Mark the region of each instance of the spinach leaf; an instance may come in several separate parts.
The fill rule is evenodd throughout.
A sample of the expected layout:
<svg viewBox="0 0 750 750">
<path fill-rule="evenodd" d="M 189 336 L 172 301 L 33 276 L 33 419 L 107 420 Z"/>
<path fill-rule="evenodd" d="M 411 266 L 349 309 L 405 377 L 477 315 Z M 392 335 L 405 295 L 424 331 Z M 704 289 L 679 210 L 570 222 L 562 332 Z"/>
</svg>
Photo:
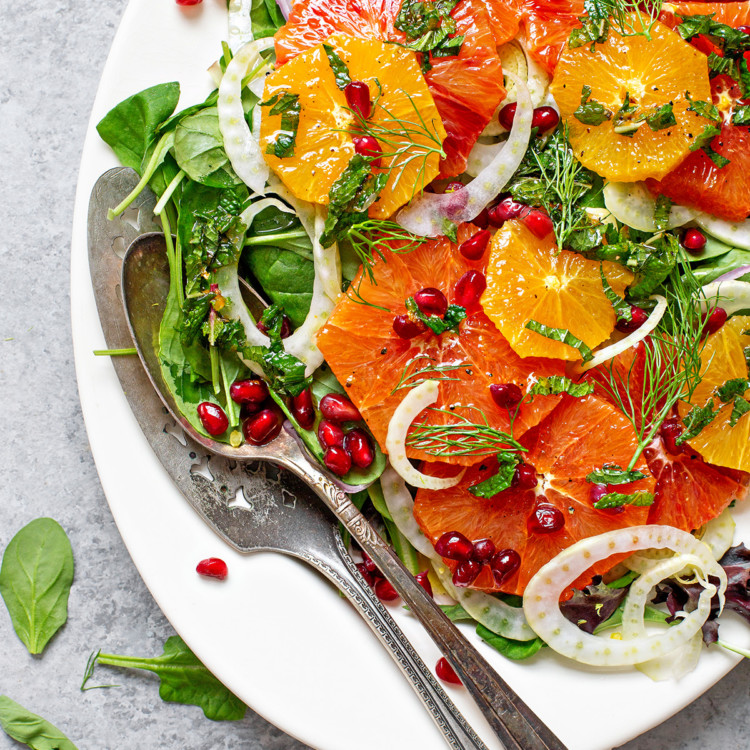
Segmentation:
<svg viewBox="0 0 750 750">
<path fill-rule="evenodd" d="M 154 139 L 157 128 L 172 115 L 179 101 L 180 87 L 177 82 L 156 85 L 126 99 L 110 111 L 97 125 L 97 130 L 100 136 L 113 150 L 120 162 L 124 165 L 139 171 L 145 154 Z"/>
<path fill-rule="evenodd" d="M 74 561 L 69 539 L 59 524 L 51 518 L 39 518 L 29 523 L 12 538 L 5 551 L 0 569 L 0 592 L 8 610 L 16 633 L 31 654 L 39 654 L 67 619 L 67 606 L 74 573 Z"/>
<path fill-rule="evenodd" d="M 520 463 L 520 457 L 516 452 L 505 450 L 497 453 L 497 459 L 498 465 L 496 473 L 490 476 L 485 480 L 469 487 L 468 491 L 476 497 L 487 498 L 491 498 L 510 487 L 515 475 L 516 466 Z"/>
<path fill-rule="evenodd" d="M 250 12 L 253 36 L 254 40 L 273 36 L 285 23 L 285 20 L 275 0 L 252 0 Z"/>
<path fill-rule="evenodd" d="M 709 237 L 705 250 L 715 249 L 716 255 L 707 262 L 694 267 L 694 275 L 701 285 L 709 283 L 728 271 L 750 263 L 750 251 L 742 249 L 733 249 Z M 750 273 L 741 276 L 739 280 L 750 281 Z"/>
<path fill-rule="evenodd" d="M 591 349 L 582 341 L 573 335 L 569 330 L 565 329 L 551 327 L 534 320 L 528 320 L 525 325 L 526 328 L 546 338 L 564 343 L 578 350 L 584 362 L 590 361 L 594 357 Z"/>
<path fill-rule="evenodd" d="M 583 397 L 592 394 L 595 387 L 593 382 L 583 382 L 577 383 L 564 376 L 553 375 L 545 378 L 541 378 L 529 388 L 528 394 L 532 396 L 537 395 L 557 395 L 565 393 L 577 398 Z"/>
<path fill-rule="evenodd" d="M 476 630 L 477 635 L 489 645 L 508 658 L 515 660 L 521 660 L 529 658 L 534 655 L 545 645 L 540 637 L 527 641 L 519 641 L 507 638 L 491 631 L 479 623 Z"/>
<path fill-rule="evenodd" d="M 7 735 L 18 742 L 23 743 L 33 750 L 77 750 L 76 746 L 57 728 L 41 717 L 29 711 L 3 694 L 0 698 L 0 725 Z"/>
<path fill-rule="evenodd" d="M 163 655 L 155 658 L 142 658 L 99 653 L 96 658 L 96 663 L 109 666 L 140 669 L 155 673 L 160 679 L 159 694 L 163 701 L 199 706 L 207 718 L 217 721 L 227 720 L 234 721 L 242 719 L 248 708 L 206 669 L 179 636 L 172 636 L 165 642 Z"/>
<path fill-rule="evenodd" d="M 468 614 L 461 604 L 455 604 L 451 605 L 439 605 L 444 614 L 453 622 L 473 622 L 474 618 Z"/>
<path fill-rule="evenodd" d="M 231 187 L 241 182 L 233 170 L 224 146 L 223 137 L 220 130 L 217 107 L 210 107 L 180 121 L 175 130 L 174 155 L 179 166 L 193 180 L 206 185 L 218 188 Z"/>
</svg>

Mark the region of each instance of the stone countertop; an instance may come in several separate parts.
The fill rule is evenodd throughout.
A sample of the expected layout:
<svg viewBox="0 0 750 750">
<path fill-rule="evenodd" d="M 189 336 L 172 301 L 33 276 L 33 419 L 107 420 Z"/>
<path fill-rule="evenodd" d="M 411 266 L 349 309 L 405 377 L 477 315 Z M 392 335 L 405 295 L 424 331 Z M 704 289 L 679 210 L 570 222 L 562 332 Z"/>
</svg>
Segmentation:
<svg viewBox="0 0 750 750">
<path fill-rule="evenodd" d="M 240 723 L 210 723 L 198 708 L 161 702 L 155 677 L 141 673 L 117 673 L 118 688 L 81 693 L 79 688 L 89 652 L 102 646 L 121 654 L 157 655 L 172 630 L 135 570 L 112 519 L 93 464 L 82 419 L 74 372 L 69 316 L 69 246 L 76 178 L 86 125 L 105 58 L 127 0 L 5 0 L 2 11 L 3 44 L 0 48 L 0 121 L 2 125 L 0 151 L 5 177 L 0 183 L 0 257 L 5 291 L 0 302 L 0 369 L 4 434 L 0 447 L 0 551 L 17 530 L 37 516 L 53 515 L 69 533 L 76 557 L 76 580 L 70 597 L 70 619 L 41 657 L 30 657 L 13 632 L 5 607 L 0 606 L 0 691 L 55 724 L 82 750 L 113 750 L 117 748 L 215 750 L 222 748 L 262 748 L 266 750 L 299 750 L 304 747 L 251 712 Z M 628 750 L 730 750 L 748 747 L 745 719 L 749 695 L 750 664 L 745 663 L 684 712 L 624 747 Z M 0 731 L 0 750 L 19 747 Z M 591 710 L 617 711 L 617 706 L 591 706 Z"/>
</svg>

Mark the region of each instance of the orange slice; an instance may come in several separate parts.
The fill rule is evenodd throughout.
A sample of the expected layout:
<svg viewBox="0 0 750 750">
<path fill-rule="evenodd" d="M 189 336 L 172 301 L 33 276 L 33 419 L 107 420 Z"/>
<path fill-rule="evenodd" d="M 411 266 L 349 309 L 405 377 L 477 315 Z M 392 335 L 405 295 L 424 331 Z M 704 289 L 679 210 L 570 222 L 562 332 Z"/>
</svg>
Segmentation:
<svg viewBox="0 0 750 750">
<path fill-rule="evenodd" d="M 508 489 L 488 499 L 475 497 L 467 489 L 496 472 L 495 459 L 484 461 L 470 469 L 459 484 L 446 490 L 436 491 L 418 490 L 414 513 L 421 528 L 434 544 L 444 532 L 459 531 L 471 540 L 490 538 L 499 550 L 509 548 L 519 553 L 522 563 L 517 573 L 503 583 L 501 590 L 511 593 L 522 593 L 529 580 L 541 566 L 576 541 L 617 528 L 645 523 L 649 507 L 624 506 L 620 509 L 596 510 L 590 494 L 592 486 L 584 477 L 607 462 L 627 466 L 635 451 L 637 443 L 632 428 L 627 421 L 612 405 L 594 395 L 579 399 L 565 396 L 559 406 L 537 427 L 527 433 L 520 441 L 529 449 L 522 459 L 536 469 L 538 484 L 533 490 Z M 543 534 L 530 529 L 528 522 L 538 502 L 550 503 L 563 513 L 565 523 L 559 531 Z M 649 475 L 645 461 L 642 457 L 636 466 L 647 478 L 611 489 L 625 493 L 653 491 L 654 481 Z M 474 583 L 477 588 L 498 589 L 486 567 Z M 436 464 L 422 467 L 426 473 L 447 476 L 456 469 Z M 591 574 L 602 573 L 615 563 L 611 559 L 593 569 Z"/>
<path fill-rule="evenodd" d="M 379 218 L 387 217 L 412 197 L 414 192 L 437 176 L 440 157 L 440 146 L 446 134 L 413 52 L 396 45 L 337 34 L 327 40 L 347 66 L 352 80 L 364 81 L 369 87 L 372 101 L 378 100 L 369 121 L 387 132 L 379 140 L 383 153 L 382 170 L 391 169 L 391 174 L 379 200 L 370 208 L 370 215 Z M 294 94 L 299 97 L 300 115 L 293 155 L 281 158 L 267 152 L 269 145 L 273 144 L 282 126 L 282 115 L 270 115 L 267 107 L 261 122 L 261 147 L 270 166 L 296 197 L 313 203 L 328 204 L 330 188 L 344 171 L 354 154 L 353 136 L 354 116 L 348 108 L 344 92 L 337 87 L 328 57 L 321 43 L 270 74 L 266 80 L 265 102 L 279 95 Z"/>
<path fill-rule="evenodd" d="M 406 313 L 405 300 L 421 289 L 429 287 L 440 289 L 451 302 L 456 281 L 470 270 L 485 271 L 486 260 L 468 261 L 446 237 L 423 244 L 411 252 L 400 254 L 383 246 L 383 258 L 377 260 L 373 268 L 374 282 L 361 272 L 351 285 L 367 303 L 357 299 L 352 293 L 341 300 L 318 336 L 317 343 L 327 362 L 359 410 L 382 448 L 393 412 L 407 392 L 406 387 L 431 378 L 439 379 L 438 409 L 446 409 L 448 413 L 425 410 L 414 422 L 430 424 L 454 424 L 463 416 L 475 423 L 486 417 L 489 426 L 507 432 L 510 428 L 508 409 L 500 409 L 491 398 L 489 384 L 514 383 L 524 390 L 536 378 L 563 373 L 563 363 L 540 359 L 521 359 L 477 305 L 460 324 L 458 333 L 448 332 L 438 336 L 428 331 L 411 339 L 400 338 L 393 330 L 394 317 Z M 522 406 L 514 423 L 514 434 L 517 438 L 541 420 L 560 400 L 560 396 L 535 396 L 532 402 Z M 476 454 L 440 458 L 469 466 L 478 460 Z M 435 461 L 438 456 L 409 447 L 408 456 Z M 459 228 L 459 243 L 478 231 L 469 224 Z"/>
<path fill-rule="evenodd" d="M 691 403 L 703 406 L 712 398 L 715 407 L 721 404 L 713 391 L 728 380 L 738 378 L 748 379 L 748 368 L 744 350 L 750 346 L 750 316 L 735 316 L 728 321 L 716 332 L 709 336 L 701 356 L 702 363 L 706 368 L 703 378 L 692 395 Z M 694 438 L 687 443 L 709 462 L 720 466 L 742 471 L 750 471 L 750 412 L 742 415 L 733 427 L 730 423 L 733 402 L 722 405 L 714 419 Z M 750 388 L 744 392 L 744 399 L 750 399 Z M 681 412 L 683 416 L 689 409 L 683 405 Z"/>
<path fill-rule="evenodd" d="M 581 360 L 581 353 L 567 344 L 550 339 L 526 328 L 526 323 L 532 320 L 552 328 L 566 329 L 592 349 L 606 340 L 613 331 L 616 320 L 614 309 L 604 293 L 599 262 L 588 260 L 575 252 L 557 250 L 551 235 L 541 241 L 519 221 L 507 221 L 493 238 L 487 273 L 487 287 L 480 301 L 484 310 L 520 357 L 549 357 L 567 360 Z M 632 273 L 617 263 L 604 262 L 602 268 L 610 286 L 621 298 L 634 277 Z"/>
<path fill-rule="evenodd" d="M 706 57 L 663 24 L 656 21 L 651 32 L 651 41 L 644 36 L 623 37 L 612 30 L 607 41 L 600 44 L 565 49 L 556 68 L 551 91 L 570 130 L 570 142 L 577 157 L 588 168 L 612 181 L 634 181 L 662 177 L 678 165 L 690 152 L 690 147 L 708 121 L 688 109 L 687 93 L 695 100 L 709 100 L 710 92 Z M 654 132 L 645 121 L 631 136 L 616 133 L 611 119 L 597 125 L 585 124 L 573 115 L 580 105 L 584 85 L 591 88 L 590 101 L 598 102 L 615 114 L 623 105 L 626 92 L 642 112 L 651 112 L 671 101 L 676 124 Z"/>
</svg>

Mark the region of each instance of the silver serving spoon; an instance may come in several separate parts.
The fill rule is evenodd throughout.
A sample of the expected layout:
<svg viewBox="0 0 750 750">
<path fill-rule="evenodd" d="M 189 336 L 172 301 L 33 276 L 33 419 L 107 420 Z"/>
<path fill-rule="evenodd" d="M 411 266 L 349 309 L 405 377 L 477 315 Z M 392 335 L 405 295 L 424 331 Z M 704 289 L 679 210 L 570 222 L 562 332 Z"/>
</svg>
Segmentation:
<svg viewBox="0 0 750 750">
<path fill-rule="evenodd" d="M 163 380 L 157 356 L 158 333 L 169 285 L 169 272 L 164 237 L 157 233 L 138 238 L 129 248 L 123 261 L 122 292 L 131 332 L 142 362 L 154 387 L 174 418 L 191 438 L 210 452 L 238 461 L 267 461 L 286 468 L 306 483 L 324 502 L 378 567 L 423 626 L 450 663 L 507 750 L 564 750 L 564 746 L 462 635 L 403 565 L 391 547 L 385 543 L 338 485 L 311 463 L 294 438 L 284 431 L 269 444 L 262 446 L 245 445 L 235 448 L 200 435 L 180 413 Z"/>
</svg>

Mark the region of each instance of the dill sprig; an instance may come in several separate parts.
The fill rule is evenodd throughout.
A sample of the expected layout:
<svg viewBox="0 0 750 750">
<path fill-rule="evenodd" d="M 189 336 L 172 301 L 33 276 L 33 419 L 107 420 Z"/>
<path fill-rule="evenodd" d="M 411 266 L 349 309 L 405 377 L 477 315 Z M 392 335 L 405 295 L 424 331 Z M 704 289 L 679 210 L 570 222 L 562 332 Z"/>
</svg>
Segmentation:
<svg viewBox="0 0 750 750">
<path fill-rule="evenodd" d="M 610 21 L 615 30 L 624 37 L 633 36 L 643 36 L 651 40 L 651 31 L 658 18 L 662 8 L 663 0 L 593 0 L 598 5 L 608 7 Z"/>
<path fill-rule="evenodd" d="M 462 363 L 450 365 L 446 364 L 434 364 L 436 359 L 425 353 L 417 354 L 417 355 L 408 361 L 402 372 L 398 382 L 391 392 L 391 395 L 402 389 L 414 387 L 420 384 L 425 376 L 435 380 L 448 381 L 456 381 L 460 380 L 459 378 L 449 377 L 447 373 L 466 368 L 466 363 Z M 420 367 L 416 364 L 421 361 L 427 360 L 424 367 Z M 410 373 L 409 369 L 412 365 L 416 365 L 415 370 Z"/>
<path fill-rule="evenodd" d="M 633 427 L 638 440 L 638 446 L 627 468 L 632 470 L 643 451 L 655 438 L 662 424 L 671 414 L 678 401 L 689 402 L 702 376 L 701 356 L 706 342 L 704 316 L 701 312 L 701 304 L 708 308 L 707 316 L 716 302 L 707 299 L 686 261 L 679 261 L 663 286 L 667 304 L 666 312 L 653 334 L 643 342 L 643 374 L 636 370 L 638 360 L 635 356 L 626 372 L 618 371 L 614 359 L 598 370 L 604 376 L 601 385 Z"/>
<path fill-rule="evenodd" d="M 488 456 L 510 448 L 519 451 L 527 450 L 509 434 L 490 426 L 486 416 L 482 410 L 477 407 L 465 407 L 478 413 L 482 421 L 473 421 L 468 417 L 448 409 L 429 407 L 429 411 L 450 416 L 455 420 L 448 424 L 434 425 L 416 423 L 413 430 L 406 439 L 406 444 L 411 447 L 437 457 L 447 457 L 468 456 L 477 457 Z"/>
</svg>

